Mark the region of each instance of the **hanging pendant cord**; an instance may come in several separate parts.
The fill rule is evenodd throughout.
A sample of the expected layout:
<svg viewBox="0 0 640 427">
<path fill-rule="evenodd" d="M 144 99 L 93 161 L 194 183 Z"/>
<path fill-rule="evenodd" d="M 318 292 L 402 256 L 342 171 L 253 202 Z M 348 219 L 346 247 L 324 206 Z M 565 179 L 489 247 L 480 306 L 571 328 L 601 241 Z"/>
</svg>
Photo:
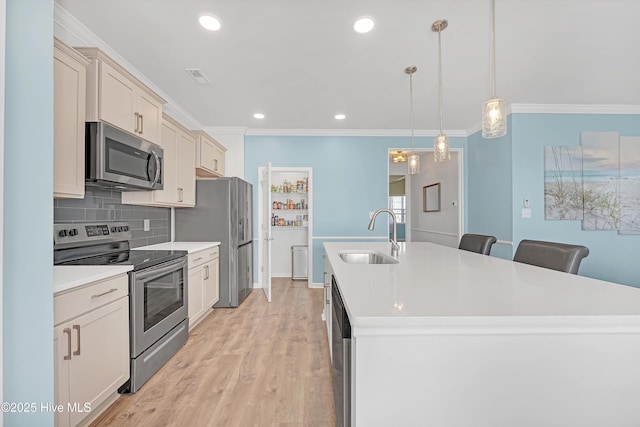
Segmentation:
<svg viewBox="0 0 640 427">
<path fill-rule="evenodd" d="M 491 0 L 491 5 L 492 35 L 492 98 L 496 98 L 496 56 L 495 39 L 496 41 L 495 32 L 495 0 Z"/>
<path fill-rule="evenodd" d="M 439 49 L 438 53 L 439 63 L 439 98 L 440 120 L 440 134 L 444 133 L 443 132 L 443 123 L 442 88 L 442 68 L 441 45 L 441 30 L 439 27 L 438 32 L 438 39 Z"/>
<path fill-rule="evenodd" d="M 411 155 L 415 154 L 414 153 L 414 117 L 413 96 L 413 87 L 412 82 L 413 72 L 409 73 L 410 79 L 410 105 L 411 127 L 411 138 L 412 150 Z"/>
</svg>

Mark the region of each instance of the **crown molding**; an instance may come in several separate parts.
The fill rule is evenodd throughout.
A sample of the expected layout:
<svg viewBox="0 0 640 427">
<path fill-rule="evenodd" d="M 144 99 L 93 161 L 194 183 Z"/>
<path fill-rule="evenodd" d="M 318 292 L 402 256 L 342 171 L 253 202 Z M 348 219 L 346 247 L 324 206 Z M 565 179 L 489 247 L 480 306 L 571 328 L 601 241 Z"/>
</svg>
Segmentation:
<svg viewBox="0 0 640 427">
<path fill-rule="evenodd" d="M 163 111 L 188 129 L 202 129 L 202 124 L 170 97 L 160 88 L 152 82 L 121 56 L 117 52 L 85 26 L 61 6 L 57 3 L 54 3 L 54 35 L 66 44 L 70 46 L 83 47 L 97 47 L 105 53 L 131 74 L 168 102 L 163 105 Z"/>
<path fill-rule="evenodd" d="M 566 104 L 511 104 L 511 111 L 514 113 L 534 113 L 541 114 L 545 113 L 562 114 L 640 114 L 640 105 L 600 105 Z"/>
<path fill-rule="evenodd" d="M 245 135 L 258 136 L 354 136 L 377 137 L 411 137 L 411 131 L 399 129 L 248 129 Z M 434 130 L 415 130 L 413 136 L 420 137 L 434 137 L 438 135 L 440 131 Z M 467 137 L 466 131 L 460 130 L 445 130 L 444 133 L 450 137 Z"/>
<path fill-rule="evenodd" d="M 224 127 L 206 126 L 202 129 L 211 135 L 215 135 L 236 136 L 240 135 L 244 136 L 248 131 L 248 127 Z"/>
</svg>

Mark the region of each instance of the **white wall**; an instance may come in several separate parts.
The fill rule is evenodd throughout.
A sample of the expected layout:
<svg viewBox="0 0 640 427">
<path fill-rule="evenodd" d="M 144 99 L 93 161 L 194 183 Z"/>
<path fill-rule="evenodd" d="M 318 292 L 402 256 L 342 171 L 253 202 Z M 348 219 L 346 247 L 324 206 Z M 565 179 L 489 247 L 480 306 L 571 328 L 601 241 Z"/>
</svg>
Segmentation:
<svg viewBox="0 0 640 427">
<path fill-rule="evenodd" d="M 411 240 L 431 242 L 454 247 L 458 246 L 460 230 L 460 214 L 461 202 L 459 173 L 460 169 L 459 152 L 451 150 L 451 161 L 437 163 L 433 161 L 433 152 L 420 154 L 421 173 L 416 175 L 412 175 L 409 185 L 412 203 L 410 207 L 411 213 Z M 423 212 L 423 187 L 440 182 L 441 198 L 441 212 Z"/>
</svg>

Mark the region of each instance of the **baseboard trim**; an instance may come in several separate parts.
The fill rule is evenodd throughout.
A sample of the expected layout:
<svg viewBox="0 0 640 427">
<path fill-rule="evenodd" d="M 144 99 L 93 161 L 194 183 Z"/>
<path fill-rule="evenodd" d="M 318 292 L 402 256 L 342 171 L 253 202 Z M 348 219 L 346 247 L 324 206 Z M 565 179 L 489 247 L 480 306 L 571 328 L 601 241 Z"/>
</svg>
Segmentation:
<svg viewBox="0 0 640 427">
<path fill-rule="evenodd" d="M 314 289 L 319 288 L 323 288 L 324 287 L 323 283 L 311 282 L 308 285 L 309 288 L 313 288 Z M 262 286 L 259 284 L 261 283 L 253 283 L 253 288 L 251 289 L 262 289 Z M 279 278 L 281 277 L 273 276 L 273 278 Z"/>
</svg>

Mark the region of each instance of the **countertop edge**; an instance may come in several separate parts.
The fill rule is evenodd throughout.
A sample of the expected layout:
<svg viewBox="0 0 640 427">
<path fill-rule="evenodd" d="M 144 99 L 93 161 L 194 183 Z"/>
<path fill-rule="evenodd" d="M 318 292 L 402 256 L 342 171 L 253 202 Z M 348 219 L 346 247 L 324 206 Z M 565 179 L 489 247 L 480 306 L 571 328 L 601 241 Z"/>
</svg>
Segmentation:
<svg viewBox="0 0 640 427">
<path fill-rule="evenodd" d="M 193 253 L 212 248 L 213 247 L 220 246 L 222 242 L 199 242 L 187 241 L 183 242 L 179 241 L 175 241 L 173 242 L 167 242 L 151 245 L 140 247 L 132 248 L 132 250 L 183 250 L 189 253 Z"/>
<path fill-rule="evenodd" d="M 54 266 L 53 272 L 54 278 L 54 283 L 53 292 L 54 296 L 63 292 L 87 285 L 97 281 L 103 280 L 133 271 L 133 266 L 126 265 L 124 266 Z"/>
</svg>

